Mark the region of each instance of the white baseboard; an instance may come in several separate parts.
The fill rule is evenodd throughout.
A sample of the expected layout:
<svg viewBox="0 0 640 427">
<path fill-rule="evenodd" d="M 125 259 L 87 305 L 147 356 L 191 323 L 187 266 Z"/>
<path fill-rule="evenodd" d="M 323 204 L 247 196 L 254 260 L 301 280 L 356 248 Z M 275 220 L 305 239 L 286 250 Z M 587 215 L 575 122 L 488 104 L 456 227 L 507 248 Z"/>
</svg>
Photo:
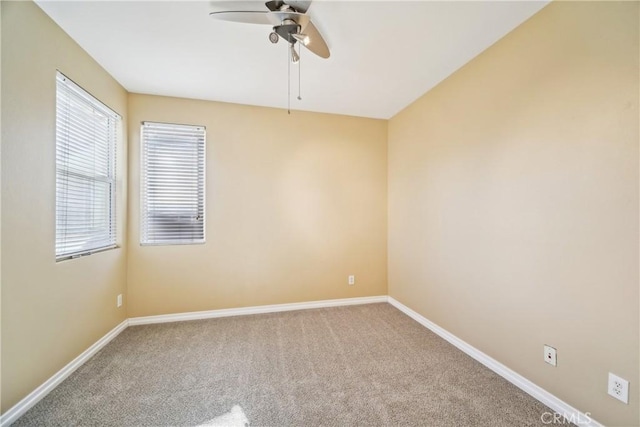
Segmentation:
<svg viewBox="0 0 640 427">
<path fill-rule="evenodd" d="M 129 318 L 129 326 L 171 322 L 195 320 L 246 315 L 269 313 L 320 308 L 377 303 L 388 302 L 388 296 L 379 296 L 337 299 L 295 303 L 256 306 L 239 308 L 223 309 L 205 311 L 181 313 Z"/>
<path fill-rule="evenodd" d="M 587 414 L 581 412 L 514 371 L 442 328 L 393 298 L 389 296 L 388 299 L 389 303 L 419 323 L 456 347 L 463 352 L 493 371 L 573 423 L 580 426 L 599 427 L 603 426 Z"/>
<path fill-rule="evenodd" d="M 7 427 L 25 413 L 38 402 L 95 354 L 107 344 L 121 333 L 128 325 L 128 320 L 125 320 L 110 331 L 51 377 L 28 395 L 0 416 L 0 427 Z"/>
</svg>

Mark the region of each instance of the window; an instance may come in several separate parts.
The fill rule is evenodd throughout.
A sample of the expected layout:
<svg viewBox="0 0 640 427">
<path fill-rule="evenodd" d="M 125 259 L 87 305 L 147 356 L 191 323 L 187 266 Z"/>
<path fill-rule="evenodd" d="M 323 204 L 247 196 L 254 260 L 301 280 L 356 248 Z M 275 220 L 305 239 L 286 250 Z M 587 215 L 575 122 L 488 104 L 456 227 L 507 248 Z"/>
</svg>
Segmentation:
<svg viewBox="0 0 640 427">
<path fill-rule="evenodd" d="M 121 117 L 85 91 L 58 71 L 56 79 L 56 236 L 55 251 L 57 260 L 61 260 L 90 254 L 97 251 L 116 247 L 115 194 L 116 154 L 116 144 L 121 127 Z"/>
<path fill-rule="evenodd" d="M 205 149 L 206 131 L 204 126 L 198 126 L 146 122 L 142 123 L 142 181 L 141 245 L 162 244 L 192 244 L 205 242 L 204 204 L 205 200 L 204 186 L 205 178 Z"/>
</svg>

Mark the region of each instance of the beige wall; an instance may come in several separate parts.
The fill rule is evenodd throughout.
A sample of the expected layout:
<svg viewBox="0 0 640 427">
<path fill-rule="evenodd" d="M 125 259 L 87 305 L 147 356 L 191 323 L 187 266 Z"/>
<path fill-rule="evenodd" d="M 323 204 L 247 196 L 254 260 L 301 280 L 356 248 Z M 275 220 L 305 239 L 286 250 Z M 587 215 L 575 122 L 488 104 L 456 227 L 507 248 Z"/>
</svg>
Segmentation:
<svg viewBox="0 0 640 427">
<path fill-rule="evenodd" d="M 609 425 L 637 425 L 639 408 L 638 219 L 638 3 L 553 3 L 390 121 L 298 112 L 173 98 L 129 95 L 33 3 L 1 2 L 2 93 L 1 256 L 2 412 L 8 409 L 126 317 L 269 304 L 387 294 L 387 257 L 389 294 L 572 405 Z M 128 216 L 125 171 L 119 171 L 119 240 L 123 248 L 61 263 L 54 261 L 54 120 L 56 67 L 124 116 L 125 133 L 119 165 L 126 165 L 126 123 L 130 123 Z M 206 245 L 141 247 L 139 243 L 139 123 L 144 120 L 191 123 L 207 126 L 207 241 Z M 631 381 L 631 403 L 625 406 L 606 395 L 606 374 L 611 371 Z M 542 344 L 558 347 L 559 367 L 542 363 Z M 117 293 L 126 293 L 127 310 L 114 307 Z M 356 286 L 346 286 L 348 274 L 356 274 Z"/>
<path fill-rule="evenodd" d="M 130 143 L 128 313 L 130 317 L 192 311 L 363 296 L 386 295 L 386 229 L 387 121 L 314 113 L 293 112 L 290 116 L 283 110 L 153 96 L 131 95 L 129 99 Z M 139 129 L 141 120 L 205 125 L 207 129 L 206 224 L 207 239 L 205 245 L 139 246 Z M 347 286 L 348 274 L 356 275 L 356 286 Z"/>
<path fill-rule="evenodd" d="M 639 305 L 638 194 L 639 2 L 554 2 L 389 121 L 389 287 L 390 295 L 572 405 L 609 426 L 639 425 Z M 631 381 L 629 406 L 606 395 L 607 376 L 609 370 Z M 558 367 L 543 363 L 542 351 L 544 343 L 558 348 Z"/>
<path fill-rule="evenodd" d="M 125 308 L 116 309 L 116 295 L 125 292 L 126 272 L 126 254 L 122 248 L 60 263 L 55 263 L 55 89 L 57 68 L 122 115 L 126 126 L 127 92 L 101 68 L 32 2 L 2 2 L 2 60 L 1 69 L 2 111 L 2 273 L 2 315 L 1 322 L 2 344 L 2 412 L 8 409 L 126 318 Z M 126 159 L 126 131 L 119 161 L 121 168 L 117 190 L 118 194 L 120 244 L 123 244 L 126 189 L 123 172 Z"/>
</svg>

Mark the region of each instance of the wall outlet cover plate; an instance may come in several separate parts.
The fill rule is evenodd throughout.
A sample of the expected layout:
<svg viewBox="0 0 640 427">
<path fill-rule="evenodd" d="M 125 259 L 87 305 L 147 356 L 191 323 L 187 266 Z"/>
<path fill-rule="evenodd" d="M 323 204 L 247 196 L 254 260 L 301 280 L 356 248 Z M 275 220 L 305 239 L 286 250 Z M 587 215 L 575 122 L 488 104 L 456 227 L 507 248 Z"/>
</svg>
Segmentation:
<svg viewBox="0 0 640 427">
<path fill-rule="evenodd" d="M 626 404 L 628 403 L 629 382 L 626 380 L 612 373 L 609 373 L 608 382 L 608 394 L 613 397 L 621 401 Z"/>
</svg>

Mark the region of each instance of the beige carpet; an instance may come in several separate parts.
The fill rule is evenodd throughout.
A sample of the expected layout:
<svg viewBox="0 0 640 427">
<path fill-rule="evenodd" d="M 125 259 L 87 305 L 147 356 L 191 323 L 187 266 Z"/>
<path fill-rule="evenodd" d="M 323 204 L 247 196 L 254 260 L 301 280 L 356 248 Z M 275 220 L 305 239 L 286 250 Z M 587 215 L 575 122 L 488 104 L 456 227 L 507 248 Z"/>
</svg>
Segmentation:
<svg viewBox="0 0 640 427">
<path fill-rule="evenodd" d="M 16 422 L 14 426 L 182 426 L 211 425 L 302 426 L 542 426 L 541 416 L 548 408 L 441 339 L 387 303 L 130 327 L 126 330 Z"/>
</svg>

